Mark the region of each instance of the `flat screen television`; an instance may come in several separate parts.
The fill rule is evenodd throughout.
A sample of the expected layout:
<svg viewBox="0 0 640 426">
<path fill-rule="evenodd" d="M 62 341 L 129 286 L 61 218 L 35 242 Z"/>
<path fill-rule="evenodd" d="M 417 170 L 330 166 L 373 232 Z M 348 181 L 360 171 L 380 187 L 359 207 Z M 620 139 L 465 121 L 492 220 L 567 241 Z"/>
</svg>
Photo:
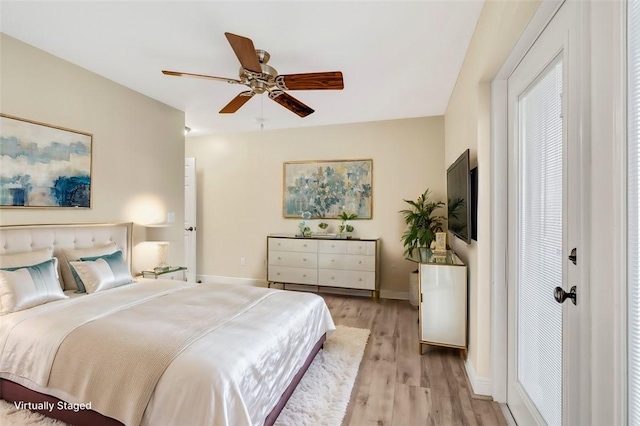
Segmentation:
<svg viewBox="0 0 640 426">
<path fill-rule="evenodd" d="M 448 231 L 468 244 L 471 242 L 471 190 L 470 173 L 469 148 L 447 169 L 447 189 Z"/>
</svg>

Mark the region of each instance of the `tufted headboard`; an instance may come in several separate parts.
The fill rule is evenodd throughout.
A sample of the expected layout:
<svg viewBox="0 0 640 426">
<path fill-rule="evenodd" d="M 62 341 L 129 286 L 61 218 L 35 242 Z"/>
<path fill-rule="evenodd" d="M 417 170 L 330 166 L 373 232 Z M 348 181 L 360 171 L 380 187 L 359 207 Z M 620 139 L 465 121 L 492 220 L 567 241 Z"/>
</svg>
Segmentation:
<svg viewBox="0 0 640 426">
<path fill-rule="evenodd" d="M 107 223 L 103 224 L 66 224 L 44 225 L 18 225 L 0 226 L 0 254 L 5 254 L 25 252 L 46 248 L 52 248 L 54 256 L 60 258 L 61 249 L 79 249 L 105 245 L 111 242 L 115 243 L 118 248 L 122 250 L 130 270 L 132 262 L 131 252 L 132 242 L 132 223 Z"/>
</svg>

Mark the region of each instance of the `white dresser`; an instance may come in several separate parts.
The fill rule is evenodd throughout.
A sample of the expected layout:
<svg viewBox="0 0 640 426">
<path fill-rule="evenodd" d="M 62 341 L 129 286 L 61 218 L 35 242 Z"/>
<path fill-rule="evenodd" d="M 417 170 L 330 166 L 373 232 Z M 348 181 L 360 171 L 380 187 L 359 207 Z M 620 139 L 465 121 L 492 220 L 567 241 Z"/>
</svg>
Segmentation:
<svg viewBox="0 0 640 426">
<path fill-rule="evenodd" d="M 379 239 L 348 239 L 302 238 L 290 236 L 275 235 L 267 237 L 267 278 L 269 286 L 273 283 L 314 285 L 320 287 L 331 287 L 371 291 L 372 297 L 378 297 L 379 285 Z"/>
</svg>

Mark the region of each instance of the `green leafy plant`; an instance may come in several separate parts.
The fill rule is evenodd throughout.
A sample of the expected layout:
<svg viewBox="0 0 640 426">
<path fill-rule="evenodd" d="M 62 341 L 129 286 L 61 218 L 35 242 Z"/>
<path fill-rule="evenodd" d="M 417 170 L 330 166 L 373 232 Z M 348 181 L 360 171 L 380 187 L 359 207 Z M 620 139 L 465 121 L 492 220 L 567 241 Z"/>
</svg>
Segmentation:
<svg viewBox="0 0 640 426">
<path fill-rule="evenodd" d="M 348 213 L 343 211 L 340 215 L 339 218 L 344 222 L 349 221 L 347 220 L 352 220 L 357 218 L 357 214 L 353 213 L 354 214 L 350 214 Z"/>
<path fill-rule="evenodd" d="M 339 228 L 340 233 L 342 233 L 346 232 L 350 233 L 354 231 L 354 227 L 351 225 L 347 224 L 347 221 L 357 218 L 357 214 L 354 213 L 350 214 L 344 211 L 340 214 L 339 218 L 343 221 Z"/>
<path fill-rule="evenodd" d="M 403 200 L 411 207 L 400 211 L 407 226 L 401 238 L 405 249 L 404 255 L 412 256 L 415 249 L 419 247 L 429 247 L 435 239 L 435 233 L 443 231 L 443 223 L 445 217 L 434 214 L 436 210 L 442 208 L 445 204 L 441 201 L 435 202 L 429 200 L 431 194 L 429 188 L 415 200 Z"/>
</svg>

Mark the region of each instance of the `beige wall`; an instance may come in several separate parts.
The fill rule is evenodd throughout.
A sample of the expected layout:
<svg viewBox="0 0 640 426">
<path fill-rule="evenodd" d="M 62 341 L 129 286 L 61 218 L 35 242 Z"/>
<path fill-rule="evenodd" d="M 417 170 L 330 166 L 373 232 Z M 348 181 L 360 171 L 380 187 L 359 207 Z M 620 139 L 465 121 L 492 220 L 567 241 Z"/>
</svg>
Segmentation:
<svg viewBox="0 0 640 426">
<path fill-rule="evenodd" d="M 478 377 L 489 380 L 491 373 L 490 359 L 491 351 L 491 226 L 490 102 L 490 83 L 512 49 L 519 36 L 539 6 L 540 1 L 486 1 L 445 114 L 445 167 L 449 166 L 466 148 L 470 149 L 472 167 L 478 165 L 478 240 L 468 245 L 456 239 L 452 239 L 452 247 L 469 266 L 469 360 Z"/>
<path fill-rule="evenodd" d="M 93 134 L 92 175 L 92 209 L 77 211 L 66 209 L 0 209 L 0 224 L 127 222 L 146 224 L 165 220 L 166 212 L 176 212 L 176 225 L 155 233 L 170 241 L 169 263 L 182 264 L 184 259 L 182 229 L 184 213 L 184 113 L 3 34 L 0 34 L 0 112 L 11 115 Z M 134 251 L 134 270 L 153 265 L 155 261 L 155 247 L 148 243 L 138 245 Z M 135 226 L 136 240 L 145 239 L 146 230 L 143 226 Z"/>
<path fill-rule="evenodd" d="M 404 229 L 402 218 L 398 211 L 404 208 L 403 198 L 414 199 L 428 187 L 433 191 L 434 200 L 444 200 L 446 195 L 444 157 L 444 137 L 443 116 L 365 123 L 270 131 L 266 130 L 247 133 L 189 138 L 186 143 L 186 157 L 196 157 L 198 193 L 198 275 L 235 277 L 262 280 L 266 279 L 266 235 L 272 233 L 295 233 L 300 220 L 282 218 L 283 162 L 303 160 L 373 159 L 373 219 L 353 221 L 355 237 L 380 237 L 382 241 L 381 286 L 384 295 L 408 291 L 408 275 L 414 265 L 404 259 L 400 237 Z M 329 220 L 331 228 L 335 233 L 340 220 Z M 246 257 L 246 266 L 240 266 L 240 257 Z M 317 230 L 318 220 L 312 220 L 312 229 Z"/>
</svg>

